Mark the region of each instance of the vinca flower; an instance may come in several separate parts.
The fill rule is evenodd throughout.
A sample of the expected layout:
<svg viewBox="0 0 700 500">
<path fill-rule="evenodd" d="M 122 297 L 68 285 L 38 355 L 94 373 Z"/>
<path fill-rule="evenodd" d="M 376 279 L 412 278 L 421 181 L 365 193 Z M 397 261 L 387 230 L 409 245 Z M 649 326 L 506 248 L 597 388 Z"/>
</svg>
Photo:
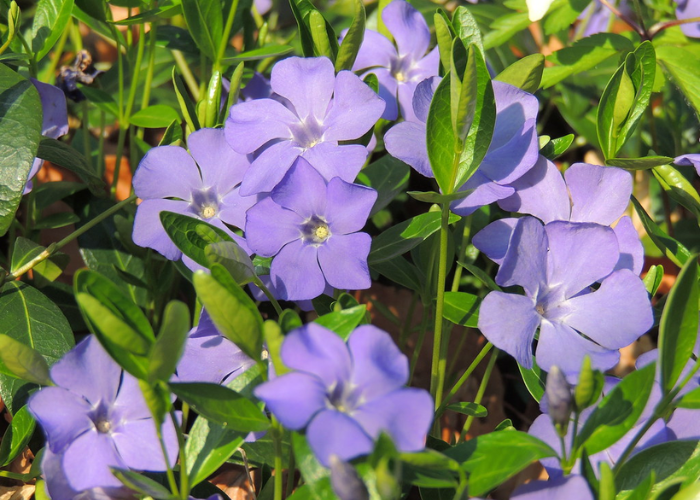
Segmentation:
<svg viewBox="0 0 700 500">
<path fill-rule="evenodd" d="M 535 354 L 538 366 L 547 371 L 556 364 L 571 382 L 575 380 L 585 355 L 590 355 L 593 367 L 602 370 L 610 369 L 618 363 L 619 349 L 630 344 L 647 331 L 653 324 L 652 308 L 644 285 L 640 278 L 628 269 L 613 271 L 619 259 L 618 241 L 613 230 L 598 224 L 555 221 L 544 226 L 534 217 L 524 217 L 517 221 L 495 280 L 502 287 L 523 286 L 525 296 L 497 291 L 490 292 L 481 304 L 478 326 L 487 339 L 497 347 L 509 353 L 524 367 L 532 367 L 532 344 L 539 327 L 539 335 Z"/>
<path fill-rule="evenodd" d="M 371 325 L 360 326 L 351 333 L 346 344 L 337 334 L 318 325 L 311 323 L 293 331 L 286 336 L 281 348 L 282 362 L 293 371 L 273 379 L 257 387 L 254 393 L 286 428 L 297 431 L 305 429 L 308 442 L 315 455 L 324 466 L 329 467 L 333 455 L 344 461 L 372 452 L 374 440 L 383 432 L 389 435 L 402 453 L 422 450 L 433 416 L 433 402 L 426 390 L 404 387 L 408 379 L 408 359 L 401 353 L 387 333 Z"/>
<path fill-rule="evenodd" d="M 47 455 L 54 474 L 49 477 L 63 478 L 67 486 L 78 492 L 94 488 L 120 488 L 122 483 L 110 472 L 110 467 L 152 471 L 164 471 L 166 464 L 153 420 L 139 387 L 137 379 L 122 370 L 109 356 L 92 334 L 80 343 L 53 366 L 50 373 L 56 386 L 43 388 L 31 396 L 28 405 L 30 411 L 46 433 L 47 447 L 53 455 Z M 174 465 L 179 450 L 174 425 L 169 419 L 162 428 L 169 465 Z M 49 492 L 53 488 L 49 482 Z"/>
<path fill-rule="evenodd" d="M 696 0 L 675 0 L 677 5 L 676 12 L 676 16 L 678 20 L 682 20 L 700 17 L 700 3 Z M 700 38 L 700 22 L 695 22 L 691 23 L 683 24 L 680 27 L 683 32 L 687 37 L 696 38 Z"/>
<path fill-rule="evenodd" d="M 395 40 L 396 46 L 385 36 L 373 30 L 366 30 L 363 41 L 353 66 L 353 71 L 365 71 L 362 76 L 372 73 L 376 75 L 379 85 L 379 94 L 386 102 L 386 108 L 382 117 L 388 120 L 396 120 L 399 114 L 406 120 L 415 120 L 412 103 L 413 95 L 417 85 L 426 78 L 437 76 L 439 65 L 439 51 L 437 46 L 428 52 L 430 41 L 430 30 L 423 16 L 410 4 L 404 0 L 394 0 L 382 10 L 382 21 Z"/>
<path fill-rule="evenodd" d="M 337 289 L 368 289 L 371 283 L 367 262 L 371 241 L 370 235 L 360 232 L 378 195 L 373 189 L 349 183 L 336 176 L 328 182 L 305 160 L 300 158 L 270 195 L 248 210 L 245 229 L 248 245 L 258 256 L 273 257 L 270 269 L 270 277 L 281 298 L 285 300 L 309 300 L 322 294 L 328 285 Z"/>
<path fill-rule="evenodd" d="M 286 106 L 277 98 L 257 99 L 233 105 L 225 126 L 226 139 L 235 150 L 242 154 L 256 154 L 255 158 L 242 180 L 241 194 L 245 196 L 271 191 L 282 179 L 297 158 L 303 157 L 327 180 L 337 176 L 348 182 L 354 181 L 368 155 L 367 149 L 359 144 L 340 144 L 340 142 L 359 139 L 374 126 L 384 110 L 384 101 L 352 72 L 342 70 L 336 77 L 332 61 L 325 57 L 311 58 L 290 57 L 276 64 L 272 71 L 270 84 L 273 92 L 286 100 Z"/>
<path fill-rule="evenodd" d="M 680 166 L 691 166 L 695 168 L 700 176 L 700 154 L 688 154 L 679 156 L 674 159 L 673 163 Z"/>
<path fill-rule="evenodd" d="M 594 496 L 589 487 L 587 482 L 583 476 L 574 474 L 550 479 L 547 481 L 535 481 L 522 485 L 516 489 L 511 497 L 514 500 L 594 500 Z"/>
<path fill-rule="evenodd" d="M 154 249 L 170 260 L 178 260 L 181 256 L 190 269 L 197 264 L 182 254 L 166 233 L 159 216 L 161 211 L 174 212 L 203 220 L 229 233 L 237 243 L 246 249 L 245 241 L 230 230 L 225 224 L 243 228 L 246 210 L 257 201 L 257 196 L 242 197 L 239 192 L 239 185 L 249 164 L 247 157 L 236 152 L 225 142 L 222 129 L 201 129 L 188 136 L 189 154 L 184 148 L 173 146 L 162 146 L 151 149 L 142 160 L 134 176 L 133 183 L 135 193 L 142 201 L 137 209 L 134 223 L 133 240 L 137 245 Z"/>
<path fill-rule="evenodd" d="M 614 269 L 629 269 L 638 275 L 642 270 L 644 259 L 644 249 L 630 217 L 623 215 L 628 205 L 632 190 L 633 179 L 630 173 L 621 169 L 581 163 L 576 163 L 567 169 L 563 176 L 552 162 L 541 156 L 536 166 L 511 185 L 516 189 L 515 194 L 498 202 L 503 210 L 533 215 L 546 223 L 558 220 L 562 221 L 595 223 L 608 226 L 618 221 L 613 230 L 618 242 L 620 257 Z M 500 264 L 506 252 L 517 218 L 504 218 L 489 225 L 474 238 L 474 244 L 492 260 Z"/>
<path fill-rule="evenodd" d="M 493 86 L 497 115 L 491 144 L 480 166 L 473 176 L 459 190 L 473 190 L 466 197 L 451 204 L 452 211 L 463 216 L 469 215 L 482 206 L 510 196 L 516 191 L 511 185 L 529 171 L 536 163 L 539 155 L 536 122 L 539 103 L 533 95 L 505 83 L 493 81 Z M 386 149 L 390 154 L 414 167 L 418 172 L 428 177 L 434 177 L 430 167 L 426 144 L 426 122 L 431 100 L 440 80 L 436 77 L 421 82 L 417 87 L 413 100 L 415 121 L 405 121 L 394 126 L 385 135 Z"/>
</svg>

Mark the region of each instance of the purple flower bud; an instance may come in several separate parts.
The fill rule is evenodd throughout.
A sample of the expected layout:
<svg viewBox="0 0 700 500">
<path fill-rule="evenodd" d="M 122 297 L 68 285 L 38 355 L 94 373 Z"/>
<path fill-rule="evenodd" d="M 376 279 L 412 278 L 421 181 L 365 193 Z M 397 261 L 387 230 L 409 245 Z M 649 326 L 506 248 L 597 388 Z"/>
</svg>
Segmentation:
<svg viewBox="0 0 700 500">
<path fill-rule="evenodd" d="M 342 500 L 369 500 L 369 493 L 364 483 L 353 466 L 336 455 L 331 455 L 330 460 L 330 466 L 331 472 L 330 476 L 332 488 L 335 494 Z"/>
<path fill-rule="evenodd" d="M 561 370 L 556 365 L 551 367 L 547 377 L 546 386 L 546 392 L 549 416 L 557 429 L 557 432 L 562 436 L 566 435 L 570 417 L 573 409 L 571 388 Z"/>
</svg>

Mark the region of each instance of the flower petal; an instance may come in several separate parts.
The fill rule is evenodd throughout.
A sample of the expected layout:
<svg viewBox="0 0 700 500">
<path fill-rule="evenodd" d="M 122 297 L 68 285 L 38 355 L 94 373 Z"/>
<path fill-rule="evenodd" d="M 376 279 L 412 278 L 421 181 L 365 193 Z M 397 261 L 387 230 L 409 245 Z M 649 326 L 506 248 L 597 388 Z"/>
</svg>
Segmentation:
<svg viewBox="0 0 700 500">
<path fill-rule="evenodd" d="M 232 190 L 220 200 L 218 217 L 227 224 L 243 229 L 246 221 L 246 212 L 259 201 L 263 198 L 263 195 L 240 196 L 240 185 Z"/>
<path fill-rule="evenodd" d="M 118 452 L 125 464 L 132 469 L 147 471 L 165 471 L 166 467 L 162 449 L 156 432 L 155 421 L 151 418 L 138 420 L 122 422 L 112 435 Z M 174 465 L 177 459 L 178 447 L 177 437 L 171 420 L 168 415 L 166 422 L 163 426 L 163 433 L 165 445 L 168 452 L 170 465 Z"/>
<path fill-rule="evenodd" d="M 372 325 L 363 325 L 355 329 L 348 339 L 348 347 L 352 356 L 353 366 L 352 384 L 358 387 L 365 400 L 372 401 L 400 388 L 407 383 L 409 374 L 408 358 L 400 351 L 388 333 Z"/>
<path fill-rule="evenodd" d="M 192 215 L 189 209 L 189 203 L 184 201 L 156 199 L 149 199 L 141 202 L 137 208 L 132 236 L 134 243 L 142 247 L 151 248 L 157 251 L 170 260 L 178 260 L 182 254 L 169 237 L 162 225 L 159 214 L 163 211 L 168 211 L 190 216 Z"/>
<path fill-rule="evenodd" d="M 368 150 L 363 146 L 358 144 L 354 145 L 339 145 L 333 142 L 323 142 L 303 152 L 303 158 L 307 160 L 323 177 L 326 181 L 330 181 L 334 177 L 339 177 L 347 182 L 353 182 L 362 168 L 368 156 Z"/>
<path fill-rule="evenodd" d="M 480 172 L 491 179 L 502 184 L 509 184 L 520 178 L 536 164 L 539 158 L 539 148 L 536 130 L 536 123 L 534 119 L 530 119 L 505 144 L 498 148 L 491 146 L 479 167 Z"/>
<path fill-rule="evenodd" d="M 460 188 L 460 191 L 472 189 L 473 191 L 463 199 L 452 202 L 451 206 L 451 210 L 455 213 L 462 216 L 466 216 L 471 214 L 481 207 L 512 195 L 515 191 L 512 187 L 499 185 L 477 170 L 473 176 Z"/>
<path fill-rule="evenodd" d="M 539 102 L 535 96 L 512 85 L 494 80 L 493 86 L 497 115 L 495 127 L 490 149 L 497 149 L 512 141 L 513 137 L 521 135 L 524 128 L 531 121 L 536 119 L 539 107 Z"/>
<path fill-rule="evenodd" d="M 326 387 L 320 379 L 310 374 L 299 372 L 291 372 L 257 386 L 254 390 L 254 395 L 265 403 L 267 407 L 285 427 L 294 430 L 302 430 L 314 415 L 326 407 L 327 396 Z"/>
<path fill-rule="evenodd" d="M 488 258 L 500 265 L 502 264 L 509 246 L 512 235 L 518 220 L 515 218 L 503 218 L 495 221 L 491 223 L 475 235 L 472 241 L 475 247 L 485 254 Z"/>
<path fill-rule="evenodd" d="M 564 176 L 571 195 L 572 204 L 571 221 L 580 222 L 593 222 L 609 226 L 623 214 L 629 202 L 632 191 L 632 177 L 629 172 L 615 167 L 605 167 L 581 163 L 576 163 L 566 170 Z"/>
<path fill-rule="evenodd" d="M 246 172 L 240 187 L 240 193 L 243 197 L 271 191 L 282 179 L 294 162 L 302 153 L 302 149 L 295 146 L 292 141 L 287 140 L 272 145 L 266 149 L 251 163 L 250 167 Z"/>
<path fill-rule="evenodd" d="M 136 195 L 143 200 L 174 197 L 187 201 L 191 201 L 193 191 L 201 190 L 202 182 L 199 171 L 194 160 L 184 148 L 173 146 L 160 146 L 150 150 L 140 162 L 133 179 L 133 186 Z"/>
<path fill-rule="evenodd" d="M 333 104 L 328 113 L 322 121 L 324 130 L 323 138 L 330 141 L 351 140 L 358 139 L 371 129 L 382 115 L 385 108 L 385 103 L 371 88 L 352 72 L 348 71 L 340 71 L 337 76 L 335 82 Z"/>
<path fill-rule="evenodd" d="M 271 199 L 285 209 L 293 211 L 304 220 L 308 220 L 314 216 L 321 217 L 326 213 L 326 183 L 321 175 L 303 158 L 299 158 L 292 166 L 280 183 L 275 187 L 271 194 Z"/>
<path fill-rule="evenodd" d="M 545 481 L 534 481 L 521 486 L 516 489 L 511 498 L 514 500 L 556 500 L 560 499 L 575 500 L 594 500 L 594 497 L 584 477 L 577 475 L 570 475 L 568 476 L 563 476 Z"/>
<path fill-rule="evenodd" d="M 433 76 L 420 82 L 416 87 L 412 101 L 412 105 L 415 117 L 420 122 L 425 123 L 429 112 L 429 108 L 434 94 L 442 78 L 438 76 Z"/>
<path fill-rule="evenodd" d="M 516 224 L 506 253 L 495 279 L 496 283 L 504 287 L 516 285 L 521 285 L 531 297 L 536 297 L 540 289 L 546 287 L 547 254 L 548 242 L 546 230 L 539 221 L 531 217 L 526 217 L 518 220 Z"/>
<path fill-rule="evenodd" d="M 112 413 L 110 418 L 115 421 L 124 420 L 124 421 L 151 418 L 151 413 L 141 390 L 137 379 L 131 375 L 125 372 L 123 376 L 119 392 L 112 406 Z"/>
<path fill-rule="evenodd" d="M 58 387 L 44 387 L 30 397 L 28 405 L 30 411 L 40 424 L 47 436 L 47 442 L 54 453 L 61 453 L 81 435 L 95 428 L 89 415 L 92 411 L 92 406 L 82 397 L 66 389 Z"/>
<path fill-rule="evenodd" d="M 127 468 L 117 451 L 114 442 L 110 434 L 105 434 L 92 430 L 74 441 L 66 450 L 63 457 L 63 466 L 68 483 L 73 489 L 80 491 L 92 488 L 102 487 L 121 486 L 121 482 L 111 473 L 110 467 Z"/>
<path fill-rule="evenodd" d="M 680 166 L 693 166 L 696 170 L 699 176 L 700 174 L 700 154 L 689 154 L 687 155 L 683 155 L 679 156 L 674 159 L 673 163 Z"/>
<path fill-rule="evenodd" d="M 500 292 L 492 291 L 484 299 L 480 307 L 478 323 L 478 328 L 490 342 L 500 349 L 505 351 L 515 358 L 523 366 L 529 369 L 532 365 L 532 344 L 536 331 L 541 319 L 536 311 L 534 301 L 528 297 Z M 503 313 L 508 310 L 508 314 Z"/>
<path fill-rule="evenodd" d="M 253 252 L 264 257 L 273 257 L 287 244 L 302 237 L 301 229 L 304 219 L 293 211 L 280 207 L 270 198 L 265 198 L 248 210 L 246 216 L 245 232 L 248 245 Z"/>
<path fill-rule="evenodd" d="M 336 78 L 333 63 L 326 57 L 303 58 L 299 57 L 290 57 L 275 64 L 271 74 L 271 87 L 273 91 L 289 100 L 293 105 L 300 120 L 304 121 L 308 119 L 314 120 L 318 123 L 323 123 L 333 92 Z"/>
<path fill-rule="evenodd" d="M 602 282 L 599 289 L 591 293 L 571 298 L 566 302 L 569 313 L 564 321 L 570 326 L 608 349 L 618 349 L 629 345 L 653 326 L 653 311 L 644 285 L 641 279 L 629 270 L 624 269 L 613 273 Z"/>
<path fill-rule="evenodd" d="M 378 66 L 385 68 L 390 68 L 394 60 L 399 58 L 395 47 L 388 38 L 374 30 L 366 29 L 363 41 L 351 70 L 355 72 Z"/>
<path fill-rule="evenodd" d="M 557 221 L 545 225 L 545 229 L 549 243 L 548 266 L 547 278 L 550 287 L 559 287 L 565 298 L 569 298 L 577 294 L 592 284 L 602 279 L 611 273 L 619 258 L 619 249 L 615 233 L 611 228 L 597 224 L 583 223 L 573 223 Z"/>
<path fill-rule="evenodd" d="M 373 448 L 373 441 L 365 432 L 356 421 L 347 415 L 334 410 L 324 410 L 314 417 L 307 429 L 306 435 L 310 446 L 319 461 L 325 466 L 329 467 L 331 455 L 336 455 L 342 460 L 349 460 L 358 456 L 370 453 Z"/>
<path fill-rule="evenodd" d="M 44 83 L 39 81 L 34 78 L 30 78 L 31 83 L 35 86 L 38 92 L 41 103 L 42 111 L 42 136 L 57 139 L 69 132 L 69 128 L 67 112 L 67 104 L 64 92 L 56 86 Z"/>
<path fill-rule="evenodd" d="M 333 234 L 347 234 L 361 230 L 365 225 L 371 210 L 377 198 L 377 193 L 374 189 L 359 185 L 346 182 L 337 177 L 328 182 L 325 212 L 326 219 Z"/>
<path fill-rule="evenodd" d="M 623 216 L 613 229 L 617 237 L 620 254 L 619 260 L 614 270 L 627 269 L 631 270 L 634 274 L 639 275 L 643 269 L 644 259 L 644 248 L 634 225 L 629 216 Z"/>
<path fill-rule="evenodd" d="M 386 149 L 391 155 L 408 164 L 421 174 L 430 178 L 434 177 L 427 154 L 426 135 L 426 127 L 425 123 L 412 122 L 405 121 L 395 125 L 386 132 L 384 139 Z"/>
<path fill-rule="evenodd" d="M 318 250 L 316 246 L 304 243 L 300 238 L 284 246 L 273 260 L 270 269 L 270 275 L 283 300 L 310 300 L 322 294 L 326 285 L 326 281 L 319 265 L 318 258 Z"/>
<path fill-rule="evenodd" d="M 231 107 L 230 113 L 225 125 L 225 138 L 234 150 L 242 154 L 252 153 L 273 139 L 292 139 L 292 134 L 290 127 L 299 123 L 299 118 L 291 111 L 278 101 L 271 99 L 259 99 L 236 104 Z"/>
<path fill-rule="evenodd" d="M 420 12 L 407 2 L 403 0 L 394 0 L 382 10 L 382 19 L 385 25 L 394 38 L 398 49 L 398 54 L 400 58 L 408 57 L 415 61 L 423 57 L 427 51 L 430 43 L 430 32 L 427 24 Z"/>
<path fill-rule="evenodd" d="M 333 235 L 318 247 L 318 260 L 326 280 L 332 287 L 342 290 L 347 289 L 352 290 L 367 289 L 372 285 L 368 267 L 367 260 L 371 245 L 371 237 L 366 233 L 354 233 L 346 235 Z"/>
<path fill-rule="evenodd" d="M 200 167 L 204 189 L 213 188 L 218 195 L 222 196 L 231 191 L 242 179 L 250 164 L 246 156 L 233 150 L 225 139 L 225 134 L 223 129 L 204 128 L 196 131 L 188 136 L 187 143 L 192 156 Z"/>
</svg>

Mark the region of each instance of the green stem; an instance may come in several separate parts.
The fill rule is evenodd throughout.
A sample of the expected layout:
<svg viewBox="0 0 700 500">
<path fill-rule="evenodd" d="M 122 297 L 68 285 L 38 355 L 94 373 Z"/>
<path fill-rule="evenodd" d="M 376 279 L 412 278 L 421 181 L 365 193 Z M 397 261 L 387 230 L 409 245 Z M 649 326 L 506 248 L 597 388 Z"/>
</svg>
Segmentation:
<svg viewBox="0 0 700 500">
<path fill-rule="evenodd" d="M 103 177 L 105 169 L 105 138 L 106 118 L 106 114 L 103 110 L 100 113 L 100 133 L 98 145 L 98 149 L 97 166 L 96 171 L 98 176 L 101 178 Z"/>
<path fill-rule="evenodd" d="M 83 139 L 83 143 L 84 155 L 87 162 L 88 166 L 92 167 L 92 157 L 90 143 L 89 120 L 89 102 L 85 99 L 82 104 L 82 119 Z"/>
<path fill-rule="evenodd" d="M 233 0 L 231 7 L 229 11 L 224 30 L 223 35 L 219 47 L 216 61 L 214 62 L 215 66 L 215 69 L 220 69 L 220 65 L 221 61 L 224 57 L 226 48 L 228 45 L 235 17 L 239 2 L 239 0 Z"/>
<path fill-rule="evenodd" d="M 270 291 L 256 275 L 254 279 L 254 284 L 265 294 L 272 304 L 278 316 L 280 316 L 283 311 L 279 303 Z"/>
<path fill-rule="evenodd" d="M 177 421 L 177 417 L 174 409 L 172 407 L 169 413 L 176 431 L 179 449 L 180 459 L 180 492 L 182 500 L 188 500 L 190 488 L 189 487 L 189 479 L 187 471 L 187 461 L 185 447 L 185 441 L 183 432 Z M 166 460 L 167 462 L 167 455 Z"/>
<path fill-rule="evenodd" d="M 294 452 L 292 446 L 290 449 L 288 467 L 287 485 L 285 497 L 286 499 L 292 495 L 295 483 L 294 478 L 294 474 L 296 466 L 295 463 L 295 457 Z"/>
<path fill-rule="evenodd" d="M 449 224 L 449 205 L 445 203 L 442 207 L 442 212 L 440 234 L 440 245 L 438 269 L 437 294 L 433 348 L 430 391 L 435 401 L 435 409 L 439 408 L 442 401 L 442 395 L 444 388 L 444 383 L 446 367 L 446 357 L 443 349 L 442 342 L 443 317 L 445 286 L 447 270 L 447 252 Z"/>
<path fill-rule="evenodd" d="M 63 32 L 52 52 L 49 65 L 42 73 L 41 80 L 51 84 L 55 83 L 55 75 L 56 69 L 61 58 L 66 41 L 71 30 L 71 23 L 69 22 Z"/>
<path fill-rule="evenodd" d="M 16 34 L 23 46 L 26 52 L 30 57 L 29 62 L 30 75 L 35 78 L 37 77 L 38 73 L 37 66 L 37 62 L 35 56 L 26 40 L 19 29 Z"/>
<path fill-rule="evenodd" d="M 3 283 L 8 280 L 15 280 L 22 275 L 30 270 L 41 262 L 47 259 L 57 251 L 71 241 L 83 234 L 102 221 L 115 213 L 125 206 L 136 200 L 136 195 L 132 196 L 116 204 L 85 224 L 75 231 L 56 243 L 50 244 L 47 249 L 18 269 L 11 273 L 6 275 L 2 281 Z"/>
<path fill-rule="evenodd" d="M 496 361 L 499 350 L 495 349 L 492 354 L 477 392 L 474 403 L 480 404 L 482 400 L 489 380 Z M 468 416 L 461 433 L 462 439 L 466 436 L 473 422 L 474 418 L 473 416 Z"/>
<path fill-rule="evenodd" d="M 283 496 L 283 479 L 282 456 L 282 434 L 283 430 L 281 426 L 274 416 L 272 418 L 272 429 L 274 444 L 275 455 L 274 460 L 274 500 L 282 500 Z"/>
<path fill-rule="evenodd" d="M 195 77 L 190 68 L 189 64 L 186 60 L 182 52 L 173 49 L 171 52 L 178 68 L 179 69 L 184 81 L 192 95 L 194 102 L 199 101 L 200 97 L 200 89 Z"/>
<path fill-rule="evenodd" d="M 401 329 L 399 340 L 399 346 L 401 349 L 405 348 L 406 342 L 411 331 L 411 323 L 413 319 L 414 314 L 416 305 L 418 300 L 418 294 L 415 292 L 413 292 L 407 315 Z"/>
<path fill-rule="evenodd" d="M 164 458 L 166 466 L 166 473 L 168 480 L 169 486 L 173 495 L 180 497 L 180 492 L 178 487 L 173 470 L 169 462 L 168 453 L 163 436 L 161 426 L 160 427 L 154 418 L 154 424 L 156 427 L 156 431 L 157 435 L 161 448 Z"/>
<path fill-rule="evenodd" d="M 410 386 L 417 363 L 419 357 L 422 349 L 430 317 L 429 314 L 429 309 L 424 303 L 423 311 L 423 315 L 418 335 L 411 360 L 410 365 L 409 376 L 409 380 L 408 382 Z"/>
<path fill-rule="evenodd" d="M 149 56 L 147 69 L 140 109 L 144 109 L 149 105 L 151 89 L 154 75 L 154 70 L 156 50 L 156 45 L 157 23 L 151 23 L 149 34 Z M 142 140 L 144 136 L 144 128 L 139 128 L 136 135 Z"/>
<path fill-rule="evenodd" d="M 118 133 L 117 148 L 114 167 L 113 172 L 113 176 L 112 183 L 110 189 L 110 195 L 114 198 L 116 195 L 116 191 L 120 174 L 121 164 L 125 142 L 126 135 L 129 127 L 123 128 L 120 121 L 119 133 Z"/>
<path fill-rule="evenodd" d="M 454 385 L 439 408 L 437 409 L 435 418 L 439 418 L 442 414 L 452 398 L 456 395 L 463 385 L 483 359 L 494 346 L 489 341 L 482 349 L 477 356 Z"/>
</svg>

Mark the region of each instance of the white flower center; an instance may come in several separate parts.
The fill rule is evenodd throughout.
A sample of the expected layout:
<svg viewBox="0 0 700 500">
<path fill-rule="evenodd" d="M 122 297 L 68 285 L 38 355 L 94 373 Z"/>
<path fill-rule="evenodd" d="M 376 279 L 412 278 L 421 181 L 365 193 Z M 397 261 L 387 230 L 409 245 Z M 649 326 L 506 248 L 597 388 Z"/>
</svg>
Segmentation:
<svg viewBox="0 0 700 500">
<path fill-rule="evenodd" d="M 204 205 L 201 209 L 200 213 L 203 219 L 209 219 L 216 215 L 216 207 L 212 205 Z"/>
<path fill-rule="evenodd" d="M 326 241 L 331 235 L 330 229 L 326 221 L 317 216 L 313 216 L 302 225 L 301 229 L 304 240 L 313 244 L 320 244 Z"/>
<path fill-rule="evenodd" d="M 112 426 L 110 421 L 106 418 L 100 418 L 95 421 L 95 423 L 96 429 L 101 433 L 105 434 L 110 432 Z"/>
</svg>

